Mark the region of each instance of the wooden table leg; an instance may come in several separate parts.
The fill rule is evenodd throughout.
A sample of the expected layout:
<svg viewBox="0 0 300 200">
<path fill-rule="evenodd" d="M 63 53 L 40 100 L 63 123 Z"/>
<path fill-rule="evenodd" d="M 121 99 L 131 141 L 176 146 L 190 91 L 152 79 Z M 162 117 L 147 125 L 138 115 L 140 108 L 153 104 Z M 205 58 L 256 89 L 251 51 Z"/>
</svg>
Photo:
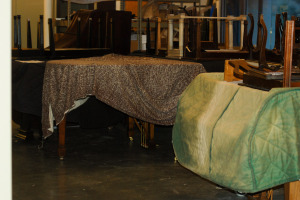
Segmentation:
<svg viewBox="0 0 300 200">
<path fill-rule="evenodd" d="M 149 138 L 149 123 L 147 122 L 142 122 L 142 126 L 141 139 L 141 146 L 145 148 L 148 148 L 149 146 L 148 142 Z"/>
<path fill-rule="evenodd" d="M 155 146 L 154 135 L 154 124 L 146 122 L 130 117 L 128 117 L 128 135 L 131 141 L 133 140 L 134 130 L 134 125 L 135 123 L 140 132 L 141 136 L 141 146 L 145 148 L 153 147 Z"/>
<path fill-rule="evenodd" d="M 135 123 L 133 118 L 132 117 L 128 117 L 128 136 L 131 142 L 133 140 L 134 132 L 134 123 Z"/>
<path fill-rule="evenodd" d="M 151 147 L 155 145 L 154 136 L 154 124 L 150 123 L 149 122 L 150 126 L 150 132 L 149 130 L 150 135 L 149 142 L 149 146 Z"/>
<path fill-rule="evenodd" d="M 300 181 L 296 181 L 294 182 L 285 183 L 284 185 L 285 195 L 285 200 L 300 200 Z"/>
<path fill-rule="evenodd" d="M 66 117 L 64 117 L 62 121 L 59 124 L 59 138 L 58 153 L 60 160 L 63 160 L 66 152 L 65 143 L 65 137 L 66 121 Z"/>
</svg>

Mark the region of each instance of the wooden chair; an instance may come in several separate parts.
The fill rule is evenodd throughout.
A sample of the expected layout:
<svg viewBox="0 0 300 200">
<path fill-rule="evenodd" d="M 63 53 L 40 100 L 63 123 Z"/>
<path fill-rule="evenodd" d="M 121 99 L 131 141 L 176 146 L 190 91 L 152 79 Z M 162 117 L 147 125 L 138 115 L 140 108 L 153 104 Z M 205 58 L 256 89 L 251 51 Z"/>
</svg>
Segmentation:
<svg viewBox="0 0 300 200">
<path fill-rule="evenodd" d="M 14 16 L 14 46 L 12 49 L 12 57 L 15 59 L 36 59 L 36 58 L 40 59 L 44 57 L 45 56 L 44 47 L 44 41 L 43 26 L 44 28 L 43 19 L 43 15 L 40 15 L 38 24 L 37 35 L 38 35 L 37 40 L 37 48 L 32 48 L 31 32 L 30 21 L 29 19 L 27 22 L 27 48 L 22 48 L 21 35 L 21 15 L 18 15 Z"/>
</svg>

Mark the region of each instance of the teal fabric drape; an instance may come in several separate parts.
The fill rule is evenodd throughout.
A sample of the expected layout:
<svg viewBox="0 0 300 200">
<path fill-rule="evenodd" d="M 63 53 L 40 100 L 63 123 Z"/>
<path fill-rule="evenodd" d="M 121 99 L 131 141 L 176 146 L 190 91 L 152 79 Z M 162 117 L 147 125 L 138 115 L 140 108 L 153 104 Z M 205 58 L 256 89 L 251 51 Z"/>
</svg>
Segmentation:
<svg viewBox="0 0 300 200">
<path fill-rule="evenodd" d="M 268 92 L 245 87 L 223 81 L 223 73 L 206 73 L 197 76 L 180 97 L 173 133 L 173 145 L 176 156 L 180 164 L 203 177 L 218 184 L 236 191 L 254 193 L 288 182 L 299 180 L 300 176 L 300 103 L 300 88 L 275 88 Z"/>
</svg>

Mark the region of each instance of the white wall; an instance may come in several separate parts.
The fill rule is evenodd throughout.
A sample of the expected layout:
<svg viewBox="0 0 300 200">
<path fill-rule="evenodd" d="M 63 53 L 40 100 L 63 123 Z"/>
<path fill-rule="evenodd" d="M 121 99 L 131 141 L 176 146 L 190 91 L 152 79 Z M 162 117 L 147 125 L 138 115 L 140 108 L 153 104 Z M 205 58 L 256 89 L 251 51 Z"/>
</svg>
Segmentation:
<svg viewBox="0 0 300 200">
<path fill-rule="evenodd" d="M 1 6 L 0 19 L 3 19 L 1 25 L 2 30 L 0 39 L 1 49 L 0 47 L 1 63 L 1 69 L 0 78 L 1 82 L 0 89 L 2 95 L 0 107 L 1 112 L 0 117 L 1 137 L 0 144 L 1 148 L 0 155 L 1 159 L 0 176 L 1 177 L 0 182 L 1 187 L 0 190 L 1 195 L 1 199 L 10 200 L 12 199 L 12 156 L 11 152 L 12 148 L 11 117 L 11 44 L 9 40 L 11 34 L 10 28 L 11 20 L 9 20 L 11 15 L 11 5 L 9 1 L 2 1 Z"/>
</svg>

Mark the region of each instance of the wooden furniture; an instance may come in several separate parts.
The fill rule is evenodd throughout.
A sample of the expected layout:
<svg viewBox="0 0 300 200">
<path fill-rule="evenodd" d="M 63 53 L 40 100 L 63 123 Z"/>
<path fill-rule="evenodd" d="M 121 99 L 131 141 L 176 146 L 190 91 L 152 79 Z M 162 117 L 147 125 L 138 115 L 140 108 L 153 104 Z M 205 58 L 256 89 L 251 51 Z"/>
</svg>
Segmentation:
<svg viewBox="0 0 300 200">
<path fill-rule="evenodd" d="M 135 118 L 133 118 L 129 116 L 128 119 L 128 134 L 129 138 L 132 142 L 133 138 L 134 132 L 134 124 L 139 130 L 141 135 L 140 138 L 141 138 L 140 145 L 145 148 L 149 148 L 154 147 L 155 143 L 154 138 L 154 126 L 156 126 L 152 123 L 149 123 L 145 121 L 139 120 Z"/>
<path fill-rule="evenodd" d="M 41 103 L 42 95 L 43 83 L 44 71 L 46 63 L 45 61 L 39 61 L 35 60 L 27 61 L 22 61 L 20 60 L 16 61 L 12 60 L 11 65 L 11 92 L 12 98 L 11 102 L 12 114 L 12 120 L 20 125 L 19 133 L 24 136 L 22 138 L 27 140 L 33 138 L 33 129 L 36 127 L 41 135 L 41 123 L 42 101 Z"/>
<path fill-rule="evenodd" d="M 80 10 L 73 16 L 72 22 L 66 31 L 54 42 L 50 43 L 50 50 L 52 54 L 58 54 L 62 49 L 67 50 L 73 49 L 95 51 L 103 49 L 110 49 L 112 52 L 120 54 L 130 54 L 130 38 L 131 16 L 131 12 L 123 11 Z M 53 37 L 52 28 L 52 20 L 49 20 L 50 41 L 54 41 Z M 90 56 L 95 56 L 97 55 L 90 52 Z"/>
<path fill-rule="evenodd" d="M 185 14 L 175 16 L 170 14 L 168 17 L 169 24 L 168 35 L 168 57 L 173 57 L 178 58 L 189 57 L 197 60 L 206 59 L 234 58 L 246 58 L 248 55 L 248 51 L 245 51 L 245 47 L 243 50 L 243 43 L 245 31 L 245 23 L 246 17 L 244 16 L 235 17 L 231 16 L 225 17 L 212 17 L 190 16 L 185 16 Z M 217 22 L 216 20 L 226 20 L 227 30 L 227 38 L 226 43 L 227 48 L 224 50 L 206 50 L 201 47 L 205 44 L 201 41 L 201 33 L 200 28 L 203 20 L 215 20 L 215 25 Z M 233 46 L 233 21 L 241 21 L 241 35 L 242 35 L 240 43 L 241 45 L 238 50 L 235 50 Z M 175 20 L 179 22 L 179 48 L 174 50 L 173 46 L 173 26 Z M 193 32 L 195 31 L 197 34 L 191 32 L 183 31 L 188 29 L 183 21 L 187 19 L 192 19 L 197 22 L 193 24 Z M 189 42 L 184 42 L 184 38 L 188 37 L 183 35 L 188 33 L 194 35 L 194 40 L 190 42 L 194 46 L 192 50 L 187 46 L 183 45 Z M 216 26 L 214 26 L 214 35 L 213 39 L 214 43 L 217 43 L 217 37 Z M 191 54 L 191 57 L 186 55 Z"/>
<path fill-rule="evenodd" d="M 291 87 L 296 87 L 300 86 L 300 79 L 299 72 L 300 74 L 299 63 L 300 59 L 299 50 L 293 47 L 291 48 L 290 52 L 291 56 L 287 59 L 282 57 L 285 52 L 286 43 L 291 41 L 293 46 L 295 39 L 287 36 L 286 30 L 281 31 L 282 37 L 280 37 L 280 27 L 286 27 L 287 17 L 287 13 L 283 13 L 283 25 L 282 25 L 280 15 L 276 15 L 276 28 L 275 35 L 277 42 L 276 42 L 273 50 L 269 50 L 265 49 L 267 37 L 267 30 L 262 14 L 259 18 L 258 25 L 257 44 L 255 48 L 252 43 L 252 36 L 253 32 L 254 22 L 252 14 L 249 15 L 251 21 L 251 25 L 249 33 L 249 42 L 250 60 L 252 57 L 257 58 L 258 62 L 249 60 L 247 62 L 243 60 L 232 60 L 228 62 L 234 67 L 234 75 L 239 78 L 243 78 L 243 84 L 252 87 L 260 89 L 269 90 L 274 87 L 283 87 L 283 82 L 288 79 L 284 79 L 284 66 L 287 64 L 283 62 L 290 62 L 291 69 L 290 84 Z M 295 35 L 295 24 L 292 31 Z M 255 66 L 249 62 L 251 62 L 257 65 Z M 278 62 L 270 62 L 275 60 Z M 240 68 L 243 71 L 239 71 Z"/>
<path fill-rule="evenodd" d="M 139 48 L 138 34 L 136 34 L 136 40 L 132 40 L 132 52 L 137 51 L 139 52 L 145 50 L 146 54 L 151 55 L 157 54 L 157 46 L 158 44 L 159 48 L 161 47 L 161 43 L 160 36 L 161 23 L 161 18 L 158 17 L 154 19 L 142 19 L 141 26 L 140 28 L 143 30 L 142 32 L 146 33 L 146 39 L 147 40 L 143 41 L 142 34 L 140 40 L 142 40 L 141 44 L 142 46 Z M 138 25 L 139 24 L 137 19 L 132 19 L 132 27 L 133 31 L 135 31 L 139 28 Z M 143 45 L 146 42 L 146 46 L 144 48 Z M 159 42 L 160 44 L 157 43 Z"/>
<path fill-rule="evenodd" d="M 285 200 L 300 200 L 300 181 L 294 181 L 296 182 L 291 182 L 284 184 L 285 196 Z"/>
<path fill-rule="evenodd" d="M 285 81 L 287 80 L 284 75 L 285 72 L 282 68 L 277 71 L 273 71 L 259 68 L 259 62 L 252 60 L 245 60 L 238 59 L 234 60 L 225 60 L 225 75 L 232 78 L 228 80 L 234 80 L 236 79 L 243 80 L 243 85 L 254 88 L 264 90 L 269 90 L 275 87 L 283 87 Z M 290 87 L 300 87 L 300 69 L 294 67 L 291 67 L 290 77 L 289 81 Z M 269 62 L 267 64 L 270 66 L 276 66 L 281 64 Z"/>
<path fill-rule="evenodd" d="M 283 87 L 291 87 L 291 83 L 292 65 L 293 48 L 294 42 L 295 32 L 295 28 L 294 21 L 287 21 L 286 24 L 285 46 L 284 61 L 284 72 Z M 285 199 L 288 200 L 300 200 L 300 179 L 299 181 L 287 183 L 284 185 L 285 189 Z"/>
<path fill-rule="evenodd" d="M 20 24 L 21 16 L 15 16 L 14 19 L 15 24 L 14 39 L 14 48 L 12 48 L 12 58 L 15 59 L 27 60 L 36 59 L 43 60 L 65 58 L 74 58 L 83 57 L 98 56 L 106 54 L 111 52 L 110 48 L 77 48 L 74 45 L 73 48 L 57 48 L 58 44 L 55 44 L 54 40 L 52 19 L 48 19 L 49 31 L 49 38 L 50 44 L 49 48 L 44 48 L 44 34 L 43 32 L 44 28 L 43 19 L 43 15 L 40 15 L 40 19 L 38 27 L 37 48 L 30 48 L 30 36 L 31 30 L 28 28 L 27 43 L 28 43 L 27 48 L 21 48 L 21 28 Z M 81 40 L 79 38 L 73 41 L 74 44 Z M 76 29 L 76 32 L 80 31 L 80 29 Z M 29 27 L 29 22 L 28 22 L 28 27 Z M 66 40 L 66 38 L 63 39 Z"/>
<path fill-rule="evenodd" d="M 43 58 L 45 54 L 44 49 L 44 41 L 43 26 L 44 28 L 43 19 L 43 15 L 39 15 L 39 21 L 37 33 L 37 46 L 36 48 L 32 48 L 31 39 L 31 33 L 30 22 L 28 19 L 27 26 L 27 48 L 22 48 L 21 43 L 22 38 L 21 37 L 21 15 L 16 15 L 18 16 L 14 16 L 14 45 L 12 49 L 12 57 L 15 58 L 34 58 L 32 57 L 39 58 Z"/>
<path fill-rule="evenodd" d="M 178 98 L 189 83 L 200 73 L 205 72 L 204 68 L 201 63 L 145 57 L 131 56 L 123 56 L 114 54 L 110 54 L 105 56 L 99 57 L 51 61 L 47 62 L 44 78 L 42 124 L 44 137 L 50 136 L 53 131 L 53 119 L 60 126 L 64 126 L 65 114 L 72 109 L 84 102 L 87 96 L 93 95 L 99 100 L 124 113 L 133 118 L 142 120 L 142 122 L 136 122 L 144 132 L 145 136 L 143 140 L 148 141 L 148 138 L 153 141 L 153 134 L 154 126 L 150 124 L 167 125 L 173 125 L 176 114 L 176 109 Z M 65 154 L 64 138 L 59 143 L 59 156 L 62 160 Z M 65 128 L 61 127 L 60 137 L 65 138 Z M 129 118 L 131 121 L 128 134 L 132 134 L 133 119 Z M 144 146 L 150 146 L 146 142 Z"/>
<path fill-rule="evenodd" d="M 14 44 L 12 51 L 12 57 L 15 59 L 45 59 L 76 58 L 83 57 L 100 56 L 112 52 L 120 54 L 130 54 L 130 38 L 131 16 L 131 12 L 123 11 L 79 10 L 74 16 L 72 21 L 65 33 L 60 34 L 59 38 L 54 39 L 53 25 L 56 24 L 55 19 L 48 19 L 50 47 L 44 48 L 44 43 L 43 32 L 44 28 L 43 20 L 43 16 L 40 16 L 40 24 L 38 30 L 38 48 L 21 48 L 21 28 L 20 24 L 21 16 L 14 16 L 15 23 Z M 28 39 L 29 35 L 30 31 L 28 31 Z"/>
<path fill-rule="evenodd" d="M 284 44 L 285 44 L 284 51 L 285 49 L 284 58 L 284 68 L 282 77 L 281 81 L 277 84 L 273 84 L 273 87 L 300 87 L 299 82 L 292 82 L 292 61 L 295 30 L 294 32 L 295 25 L 294 27 L 294 21 L 286 21 L 285 39 Z M 249 72 L 248 70 L 251 70 L 251 67 L 247 65 L 246 61 L 242 60 L 232 60 L 230 61 L 226 61 L 225 67 L 224 80 L 230 82 L 238 80 L 243 80 L 243 74 Z M 284 184 L 285 196 L 286 200 L 300 200 L 300 181 L 296 181 L 294 182 L 289 182 Z M 262 192 L 261 193 L 249 196 L 249 200 L 254 198 L 262 200 L 263 199 L 272 199 L 272 189 Z M 242 71 L 240 68 L 241 66 L 246 66 Z M 230 65 L 234 67 L 235 68 L 231 68 Z"/>
<path fill-rule="evenodd" d="M 294 29 L 295 29 L 294 21 L 286 21 L 285 28 L 286 26 L 285 33 L 285 39 L 284 58 L 284 72 L 283 83 L 283 87 L 291 87 L 291 83 L 292 77 L 291 78 L 292 72 L 292 65 L 293 49 L 295 33 Z"/>
<path fill-rule="evenodd" d="M 282 14 L 276 14 L 275 29 L 275 44 L 273 49 L 266 49 L 267 33 L 268 31 L 263 18 L 263 15 L 261 15 L 257 23 L 258 30 L 257 35 L 257 43 L 255 47 L 252 42 L 254 26 L 254 19 L 252 14 L 250 12 L 248 15 L 250 19 L 251 23 L 250 28 L 248 35 L 249 57 L 249 59 L 254 59 L 259 60 L 260 66 L 266 68 L 270 67 L 265 62 L 275 62 L 283 65 L 283 61 L 285 45 L 285 24 L 287 20 L 287 13 L 283 12 Z M 300 67 L 300 56 L 299 49 L 294 45 L 293 52 L 293 65 Z M 295 17 L 292 17 L 292 20 L 295 20 Z M 271 69 L 272 71 L 277 70 L 275 69 Z M 296 26 L 294 31 L 296 31 Z"/>
</svg>

